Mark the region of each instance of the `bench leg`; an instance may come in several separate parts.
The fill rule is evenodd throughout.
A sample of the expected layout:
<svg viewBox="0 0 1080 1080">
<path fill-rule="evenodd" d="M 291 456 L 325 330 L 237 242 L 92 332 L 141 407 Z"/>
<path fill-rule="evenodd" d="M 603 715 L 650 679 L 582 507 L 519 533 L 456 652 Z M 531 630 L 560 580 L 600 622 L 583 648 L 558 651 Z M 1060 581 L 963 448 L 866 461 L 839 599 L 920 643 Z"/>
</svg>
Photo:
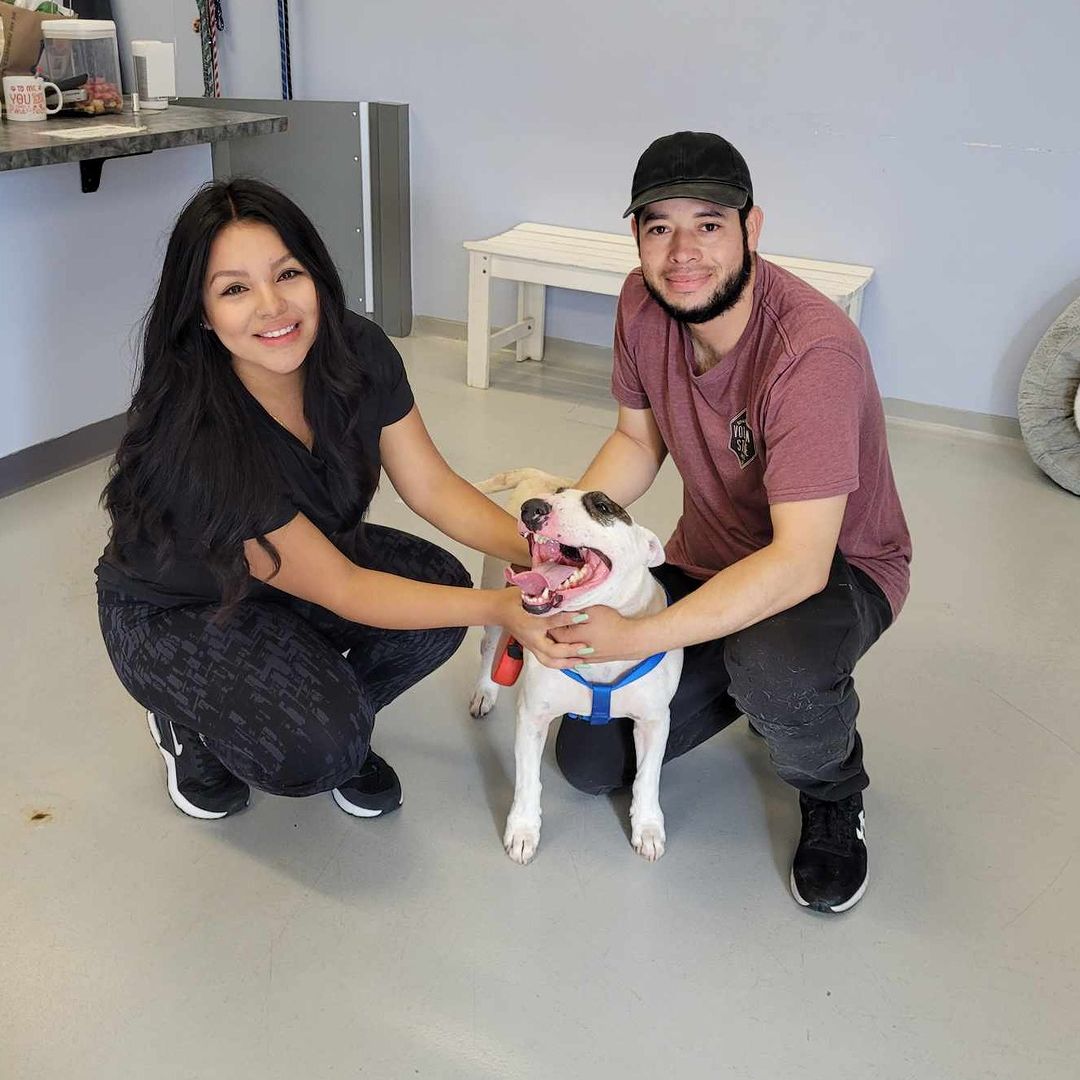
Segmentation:
<svg viewBox="0 0 1080 1080">
<path fill-rule="evenodd" d="M 533 318 L 533 332 L 516 343 L 516 358 L 519 362 L 528 359 L 539 361 L 543 359 L 544 345 L 544 315 L 546 290 L 544 285 L 525 283 L 518 283 L 518 313 L 517 317 L 519 322 L 527 318 Z"/>
<path fill-rule="evenodd" d="M 490 344 L 490 289 L 489 256 L 470 251 L 467 335 L 467 385 L 480 388 L 487 388 L 489 384 Z"/>
<path fill-rule="evenodd" d="M 856 326 L 859 326 L 863 294 L 863 290 L 861 287 L 849 300 L 847 306 L 847 313 Z"/>
</svg>

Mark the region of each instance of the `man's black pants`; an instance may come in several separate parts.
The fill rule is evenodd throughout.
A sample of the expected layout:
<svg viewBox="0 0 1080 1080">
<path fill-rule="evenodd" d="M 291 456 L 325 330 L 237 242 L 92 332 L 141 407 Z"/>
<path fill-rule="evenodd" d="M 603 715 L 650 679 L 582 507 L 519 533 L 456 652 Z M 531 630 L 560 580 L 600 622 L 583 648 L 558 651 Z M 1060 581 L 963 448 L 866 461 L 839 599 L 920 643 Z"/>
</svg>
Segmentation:
<svg viewBox="0 0 1080 1080">
<path fill-rule="evenodd" d="M 851 566 L 837 551 L 825 589 L 797 605 L 727 637 L 686 647 L 682 676 L 671 706 L 671 728 L 664 761 L 681 756 L 732 723 L 743 712 L 767 742 L 774 767 L 784 781 L 818 799 L 838 800 L 864 789 L 870 783 L 863 765 L 863 746 L 855 725 L 859 704 L 852 676 L 854 665 L 892 621 L 891 607 L 878 585 L 860 569 Z M 632 784 L 637 765 L 630 719 L 620 718 L 600 727 L 564 717 L 556 741 L 556 759 L 569 781 L 583 792 L 599 794 Z M 675 602 L 703 584 L 667 563 L 653 571 Z"/>
</svg>

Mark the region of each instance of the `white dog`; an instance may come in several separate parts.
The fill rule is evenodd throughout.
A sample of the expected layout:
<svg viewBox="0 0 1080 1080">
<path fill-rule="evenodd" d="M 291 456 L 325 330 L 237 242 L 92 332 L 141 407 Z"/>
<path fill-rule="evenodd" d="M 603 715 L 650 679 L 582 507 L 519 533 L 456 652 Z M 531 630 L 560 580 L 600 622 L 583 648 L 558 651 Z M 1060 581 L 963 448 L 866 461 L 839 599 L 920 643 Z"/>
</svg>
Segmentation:
<svg viewBox="0 0 1080 1080">
<path fill-rule="evenodd" d="M 541 823 L 540 764 L 548 729 L 554 718 L 568 712 L 598 723 L 606 716 L 632 718 L 637 761 L 630 814 L 633 849 L 652 862 L 663 854 L 666 838 L 659 798 L 659 781 L 670 721 L 669 705 L 682 671 L 682 649 L 676 649 L 641 662 L 619 661 L 591 664 L 586 668 L 589 687 L 577 679 L 581 673 L 546 668 L 527 652 L 519 691 L 515 749 L 516 773 L 515 794 L 503 837 L 509 857 L 522 864 L 530 862 L 538 846 Z M 663 548 L 655 534 L 633 522 L 625 510 L 602 493 L 564 489 L 536 494 L 520 502 L 519 527 L 529 541 L 533 568 L 517 573 L 507 570 L 505 578 L 522 590 L 523 608 L 532 614 L 545 615 L 558 610 L 576 610 L 597 604 L 609 606 L 628 618 L 661 611 L 667 601 L 663 589 L 647 569 L 664 562 Z M 481 672 L 470 710 L 478 717 L 491 709 L 497 690 L 490 678 L 490 666 L 499 632 L 488 650 L 489 627 Z"/>
<path fill-rule="evenodd" d="M 496 474 L 474 485 L 483 493 L 488 494 L 510 491 L 505 507 L 512 516 L 518 518 L 524 501 L 559 489 L 571 487 L 575 481 L 532 468 L 520 468 Z M 481 650 L 481 666 L 469 708 L 473 717 L 480 718 L 488 714 L 496 702 L 500 687 L 491 678 L 492 667 L 503 628 L 489 625 L 485 630 Z M 506 563 L 486 554 L 483 560 L 481 588 L 493 589 L 505 586 Z"/>
</svg>

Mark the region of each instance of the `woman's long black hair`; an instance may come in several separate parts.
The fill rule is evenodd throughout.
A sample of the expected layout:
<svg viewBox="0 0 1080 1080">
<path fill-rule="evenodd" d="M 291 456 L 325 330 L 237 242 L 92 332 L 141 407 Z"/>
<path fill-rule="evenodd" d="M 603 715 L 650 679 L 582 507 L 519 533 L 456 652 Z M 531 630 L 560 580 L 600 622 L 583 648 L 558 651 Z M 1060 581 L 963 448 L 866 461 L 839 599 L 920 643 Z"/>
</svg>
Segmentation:
<svg viewBox="0 0 1080 1080">
<path fill-rule="evenodd" d="M 275 228 L 287 249 L 313 278 L 319 305 L 319 324 L 305 361 L 304 412 L 326 466 L 327 484 L 340 521 L 353 522 L 366 510 L 379 474 L 362 449 L 358 422 L 369 381 L 345 335 L 345 293 L 333 261 L 310 219 L 288 198 L 270 185 L 248 178 L 206 184 L 184 207 L 171 234 L 156 295 L 144 319 L 140 370 L 122 439 L 102 499 L 112 521 L 107 556 L 122 565 L 124 545 L 138 541 L 153 543 L 162 565 L 173 555 L 179 525 L 220 582 L 223 615 L 244 595 L 250 578 L 242 543 L 254 534 L 280 569 L 279 554 L 262 534 L 280 503 L 280 488 L 270 455 L 252 428 L 243 387 L 232 369 L 230 353 L 204 325 L 203 288 L 212 242 L 222 228 L 234 222 L 260 222 Z M 174 519 L 178 504 L 190 509 L 193 520 L 180 522 Z"/>
</svg>

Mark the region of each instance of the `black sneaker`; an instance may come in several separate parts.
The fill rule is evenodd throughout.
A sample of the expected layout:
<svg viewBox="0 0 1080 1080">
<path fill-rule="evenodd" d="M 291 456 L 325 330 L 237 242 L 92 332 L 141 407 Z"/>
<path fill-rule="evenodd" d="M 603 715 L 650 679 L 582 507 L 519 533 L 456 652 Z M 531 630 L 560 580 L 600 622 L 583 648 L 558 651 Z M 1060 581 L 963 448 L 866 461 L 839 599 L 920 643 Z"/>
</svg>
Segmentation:
<svg viewBox="0 0 1080 1080">
<path fill-rule="evenodd" d="M 147 718 L 150 731 L 165 761 L 170 799 L 184 814 L 201 819 L 218 819 L 247 807 L 250 795 L 249 786 L 231 773 L 205 745 L 198 733 L 169 721 L 159 721 L 155 714 L 148 711 Z"/>
<path fill-rule="evenodd" d="M 373 751 L 369 750 L 368 755 L 358 775 L 332 791 L 333 798 L 339 807 L 351 815 L 361 817 L 376 817 L 395 810 L 402 804 L 403 796 L 400 782 L 394 769 Z"/>
<path fill-rule="evenodd" d="M 799 800 L 802 817 L 802 833 L 793 861 L 791 873 L 791 890 L 798 903 L 817 911 L 838 913 L 848 910 L 863 897 L 868 882 L 866 846 L 864 840 L 865 819 L 862 794 L 857 793 L 839 801 L 819 800 L 800 792 Z"/>
</svg>

